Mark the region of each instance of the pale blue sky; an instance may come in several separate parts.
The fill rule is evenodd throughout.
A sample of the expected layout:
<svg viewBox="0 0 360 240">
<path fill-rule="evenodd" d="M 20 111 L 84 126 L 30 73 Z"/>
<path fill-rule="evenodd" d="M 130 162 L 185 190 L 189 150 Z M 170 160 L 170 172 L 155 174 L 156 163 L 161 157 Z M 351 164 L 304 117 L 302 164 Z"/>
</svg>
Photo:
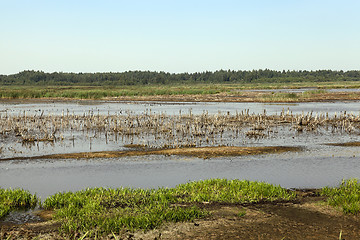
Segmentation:
<svg viewBox="0 0 360 240">
<path fill-rule="evenodd" d="M 96 0 L 0 0 L 0 74 L 10 74 L 25 70 L 42 70 L 46 72 L 62 71 L 67 72 L 120 72 L 130 70 L 143 70 L 173 72 L 199 72 L 208 70 L 212 71 L 221 69 L 242 70 L 262 69 L 289 70 L 311 70 L 324 69 L 343 70 L 360 69 L 360 0 L 257 0 L 239 1 L 225 0 L 218 1 L 206 0 L 173 0 L 126 0 Z"/>
</svg>

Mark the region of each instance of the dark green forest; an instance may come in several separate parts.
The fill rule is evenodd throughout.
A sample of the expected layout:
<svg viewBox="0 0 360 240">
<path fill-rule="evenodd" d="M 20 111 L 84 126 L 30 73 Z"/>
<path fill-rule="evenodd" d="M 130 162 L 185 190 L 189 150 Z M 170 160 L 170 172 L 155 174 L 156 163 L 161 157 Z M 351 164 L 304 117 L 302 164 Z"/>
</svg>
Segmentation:
<svg viewBox="0 0 360 240">
<path fill-rule="evenodd" d="M 111 72 L 101 73 L 68 73 L 60 72 L 46 73 L 42 71 L 37 71 L 29 70 L 10 75 L 0 75 L 0 85 L 14 85 L 63 86 L 73 85 L 80 86 L 101 86 L 110 85 L 114 86 L 135 85 L 160 84 L 215 83 L 250 83 L 303 82 L 319 82 L 342 81 L 360 81 L 360 71 L 335 71 L 331 70 L 303 71 L 278 71 L 266 69 L 264 70 L 240 71 L 224 70 L 220 70 L 213 72 L 208 71 L 204 72 L 188 73 L 174 73 L 147 71 L 131 71 L 115 73 Z"/>
</svg>

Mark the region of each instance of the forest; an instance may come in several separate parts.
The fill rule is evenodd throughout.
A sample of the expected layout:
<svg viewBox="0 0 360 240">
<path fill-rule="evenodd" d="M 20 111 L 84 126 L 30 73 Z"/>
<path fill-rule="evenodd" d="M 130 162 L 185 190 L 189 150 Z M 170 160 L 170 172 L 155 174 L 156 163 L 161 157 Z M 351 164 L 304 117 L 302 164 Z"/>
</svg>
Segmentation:
<svg viewBox="0 0 360 240">
<path fill-rule="evenodd" d="M 58 72 L 48 73 L 41 71 L 28 70 L 9 75 L 0 75 L 0 85 L 5 86 L 23 85 L 40 86 L 107 86 L 143 85 L 156 84 L 168 84 L 221 83 L 278 83 L 301 82 L 318 82 L 351 81 L 360 81 L 360 71 L 344 71 L 324 70 L 308 71 L 304 70 L 294 71 L 279 71 L 266 69 L 260 70 L 246 71 L 220 70 L 213 72 L 209 71 L 190 73 L 174 73 L 150 71 L 137 71 L 93 73 L 72 73 Z"/>
</svg>

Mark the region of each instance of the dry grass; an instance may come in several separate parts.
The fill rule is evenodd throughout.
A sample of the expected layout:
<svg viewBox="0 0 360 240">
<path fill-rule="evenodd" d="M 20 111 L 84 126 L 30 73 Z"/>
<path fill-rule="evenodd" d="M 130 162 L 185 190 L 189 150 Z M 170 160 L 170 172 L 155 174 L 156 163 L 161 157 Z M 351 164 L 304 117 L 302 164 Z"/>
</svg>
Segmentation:
<svg viewBox="0 0 360 240">
<path fill-rule="evenodd" d="M 329 143 L 325 145 L 335 146 L 350 147 L 360 146 L 360 142 L 348 142 L 344 143 Z"/>
</svg>

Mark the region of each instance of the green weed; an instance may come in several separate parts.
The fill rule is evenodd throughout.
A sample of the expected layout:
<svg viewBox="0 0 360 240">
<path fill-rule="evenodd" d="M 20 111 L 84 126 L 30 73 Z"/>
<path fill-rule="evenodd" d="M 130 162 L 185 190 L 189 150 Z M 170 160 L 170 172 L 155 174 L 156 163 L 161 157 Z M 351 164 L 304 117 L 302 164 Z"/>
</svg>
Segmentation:
<svg viewBox="0 0 360 240">
<path fill-rule="evenodd" d="M 0 187 L 0 218 L 4 217 L 12 211 L 14 210 L 21 209 L 33 208 L 38 204 L 39 200 L 36 196 L 36 195 L 31 194 L 27 191 L 20 189 L 1 189 Z"/>
<path fill-rule="evenodd" d="M 100 99 L 110 97 L 122 97 L 164 95 L 196 95 L 239 92 L 243 90 L 258 89 L 270 89 L 295 88 L 314 87 L 322 89 L 319 90 L 310 90 L 302 94 L 288 93 L 282 93 L 270 94 L 266 96 L 266 100 L 278 101 L 286 99 L 294 100 L 300 97 L 310 97 L 315 94 L 325 93 L 326 90 L 320 90 L 325 88 L 359 88 L 359 83 L 355 81 L 336 81 L 334 82 L 286 82 L 276 83 L 260 82 L 236 84 L 206 84 L 202 83 L 176 84 L 165 84 L 161 85 L 155 84 L 146 85 L 102 86 L 2 86 L 0 90 L 0 98 L 20 99 L 27 98 L 63 98 L 86 99 Z"/>
<path fill-rule="evenodd" d="M 311 90 L 303 92 L 302 95 L 304 97 L 311 97 L 313 95 L 319 94 L 323 94 L 328 93 L 328 91 L 323 89 L 319 89 L 315 90 Z"/>
<path fill-rule="evenodd" d="M 340 207 L 344 213 L 357 214 L 360 212 L 360 184 L 357 179 L 350 179 L 348 180 L 343 180 L 340 186 L 336 188 L 325 187 L 321 190 L 321 194 L 328 197 L 327 202 L 330 205 L 336 207 Z"/>
<path fill-rule="evenodd" d="M 237 215 L 239 217 L 244 217 L 246 214 L 246 210 L 242 209 L 244 210 L 239 211 Z"/>
<path fill-rule="evenodd" d="M 278 186 L 274 186 L 266 183 L 235 180 L 217 179 L 208 180 L 186 183 L 173 188 L 147 189 L 149 190 L 140 189 L 122 188 L 116 189 L 94 188 L 76 192 L 59 193 L 49 197 L 44 201 L 43 206 L 46 209 L 55 209 L 56 213 L 55 218 L 62 222 L 61 230 L 66 234 L 72 236 L 78 233 L 84 233 L 90 231 L 94 231 L 98 234 L 109 234 L 112 232 L 118 232 L 124 229 L 133 230 L 140 229 L 147 230 L 156 228 L 165 222 L 176 222 L 189 221 L 208 216 L 210 213 L 201 207 L 203 202 L 214 202 L 233 203 L 267 201 L 272 201 L 282 199 L 291 199 L 295 198 L 295 194 L 284 189 Z"/>
</svg>

